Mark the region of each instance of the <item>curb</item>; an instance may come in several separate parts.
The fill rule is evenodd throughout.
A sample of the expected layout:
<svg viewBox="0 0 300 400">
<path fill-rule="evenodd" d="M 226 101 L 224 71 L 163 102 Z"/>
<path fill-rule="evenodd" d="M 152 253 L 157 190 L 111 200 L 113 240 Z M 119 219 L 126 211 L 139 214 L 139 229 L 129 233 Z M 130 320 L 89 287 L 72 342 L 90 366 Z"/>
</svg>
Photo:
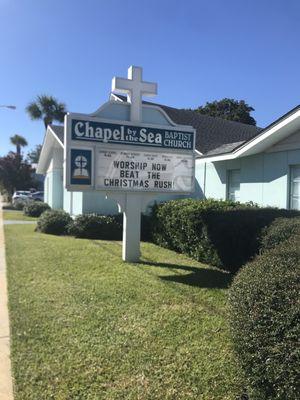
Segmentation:
<svg viewBox="0 0 300 400">
<path fill-rule="evenodd" d="M 13 388 L 11 372 L 10 349 L 10 334 L 9 325 L 7 288 L 6 271 L 5 248 L 5 243 L 3 223 L 2 203 L 0 198 L 0 400 L 13 400 Z"/>
</svg>

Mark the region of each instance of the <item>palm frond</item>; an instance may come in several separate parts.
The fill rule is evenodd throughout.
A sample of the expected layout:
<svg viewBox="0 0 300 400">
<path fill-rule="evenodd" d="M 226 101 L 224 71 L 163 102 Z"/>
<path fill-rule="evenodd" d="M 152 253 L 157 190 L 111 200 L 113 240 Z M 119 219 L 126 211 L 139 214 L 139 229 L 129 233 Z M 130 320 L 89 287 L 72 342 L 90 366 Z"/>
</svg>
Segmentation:
<svg viewBox="0 0 300 400">
<path fill-rule="evenodd" d="M 36 120 L 36 119 L 40 119 L 42 115 L 42 112 L 39 107 L 37 103 L 35 102 L 30 102 L 26 108 L 26 111 L 29 115 L 31 119 Z"/>
<path fill-rule="evenodd" d="M 63 103 L 58 103 L 54 114 L 54 119 L 60 122 L 64 122 L 64 117 L 67 112 L 66 109 L 66 105 Z"/>
<path fill-rule="evenodd" d="M 21 154 L 21 148 L 27 146 L 28 144 L 25 138 L 22 136 L 16 134 L 10 138 L 11 143 L 16 146 L 16 153 L 19 157 Z"/>
<path fill-rule="evenodd" d="M 54 121 L 62 122 L 64 121 L 64 117 L 66 113 L 66 105 L 58 101 L 55 97 L 45 94 L 41 94 L 36 97 L 36 101 L 29 104 L 26 110 L 28 112 L 32 119 L 42 119 L 44 122 L 45 128 Z"/>
<path fill-rule="evenodd" d="M 39 104 L 40 108 L 44 114 L 53 113 L 55 110 L 57 104 L 57 100 L 52 96 L 44 95 L 41 95 L 37 96 L 37 103 Z"/>
<path fill-rule="evenodd" d="M 18 145 L 22 147 L 23 147 L 28 145 L 27 141 L 23 136 L 16 134 L 14 136 L 10 137 L 10 140 L 12 144 L 17 146 Z"/>
</svg>

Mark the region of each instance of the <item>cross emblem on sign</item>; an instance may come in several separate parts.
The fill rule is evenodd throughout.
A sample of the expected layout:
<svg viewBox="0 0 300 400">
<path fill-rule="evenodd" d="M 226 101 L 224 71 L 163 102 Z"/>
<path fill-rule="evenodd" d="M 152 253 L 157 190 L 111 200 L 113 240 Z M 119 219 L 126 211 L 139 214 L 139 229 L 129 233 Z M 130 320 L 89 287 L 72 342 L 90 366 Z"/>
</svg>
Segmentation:
<svg viewBox="0 0 300 400">
<path fill-rule="evenodd" d="M 130 121 L 140 122 L 142 119 L 142 96 L 152 96 L 157 95 L 157 84 L 149 82 L 142 81 L 142 68 L 140 67 L 131 66 L 128 70 L 128 78 L 114 77 L 112 81 L 112 91 L 116 91 L 125 92 L 127 95 L 127 101 L 131 104 L 130 117 Z"/>
<path fill-rule="evenodd" d="M 87 163 L 87 159 L 83 156 L 79 156 L 75 159 L 75 163 L 77 167 L 78 166 L 80 169 L 84 169 L 82 168 L 86 167 Z"/>
</svg>

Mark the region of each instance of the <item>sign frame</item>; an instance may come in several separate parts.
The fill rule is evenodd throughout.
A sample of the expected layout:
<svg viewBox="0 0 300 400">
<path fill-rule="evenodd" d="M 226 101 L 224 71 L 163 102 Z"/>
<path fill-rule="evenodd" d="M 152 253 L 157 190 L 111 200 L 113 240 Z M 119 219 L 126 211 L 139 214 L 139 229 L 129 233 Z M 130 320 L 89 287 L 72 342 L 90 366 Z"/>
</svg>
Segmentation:
<svg viewBox="0 0 300 400">
<path fill-rule="evenodd" d="M 154 124 L 121 120 L 117 120 L 102 118 L 92 115 L 77 113 L 67 113 L 65 117 L 64 130 L 65 152 L 64 156 L 66 166 L 64 169 L 64 186 L 69 191 L 96 191 L 102 193 L 108 193 L 110 192 L 123 194 L 127 193 L 140 194 L 153 194 L 188 195 L 194 193 L 195 189 L 195 152 L 196 130 L 190 126 L 172 125 L 158 125 Z M 149 190 L 136 190 L 127 188 L 122 190 L 118 188 L 109 187 L 100 189 L 96 188 L 96 171 L 97 163 L 96 156 L 97 152 L 100 148 L 109 151 L 122 151 L 163 153 L 174 153 L 174 155 L 189 155 L 193 157 L 193 162 L 192 172 L 193 176 L 192 191 L 178 191 L 165 189 Z M 152 146 L 141 144 L 129 144 L 120 142 L 116 143 L 103 142 L 94 140 L 73 140 L 71 131 L 73 118 L 88 122 L 101 122 L 111 124 L 136 126 L 138 128 L 149 128 L 174 131 L 193 134 L 192 149 L 173 148 Z M 71 158 L 71 150 L 79 150 L 79 149 L 92 151 L 91 185 L 81 185 L 71 184 L 71 168 L 67 164 Z"/>
</svg>

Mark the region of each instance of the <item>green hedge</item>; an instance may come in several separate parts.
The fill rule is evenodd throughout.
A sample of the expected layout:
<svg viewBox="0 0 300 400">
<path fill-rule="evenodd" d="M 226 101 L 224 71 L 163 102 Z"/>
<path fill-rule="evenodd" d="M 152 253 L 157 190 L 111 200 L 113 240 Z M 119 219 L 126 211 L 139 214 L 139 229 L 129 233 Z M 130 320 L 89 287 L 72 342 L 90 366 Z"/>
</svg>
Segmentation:
<svg viewBox="0 0 300 400">
<path fill-rule="evenodd" d="M 123 215 L 119 214 L 108 216 L 93 214 L 85 214 L 76 216 L 73 222 L 69 226 L 68 232 L 69 234 L 79 238 L 86 238 L 108 240 L 122 240 L 123 222 Z M 148 216 L 142 215 L 141 222 L 141 240 L 145 241 L 149 240 L 150 236 L 150 217 Z"/>
<path fill-rule="evenodd" d="M 80 238 L 102 239 L 105 240 L 122 240 L 122 227 L 120 221 L 116 218 L 112 216 L 105 216 L 93 214 L 85 214 L 77 216 L 71 225 L 70 224 L 69 233 L 74 236 Z"/>
<path fill-rule="evenodd" d="M 26 215 L 32 217 L 38 217 L 45 211 L 50 209 L 50 206 L 46 203 L 33 201 L 29 201 L 24 207 L 23 211 L 24 215 Z"/>
<path fill-rule="evenodd" d="M 64 211 L 60 210 L 49 210 L 42 213 L 37 222 L 37 231 L 49 234 L 60 235 L 66 234 L 68 231 L 69 225 L 72 224 L 72 219 L 69 214 Z"/>
<path fill-rule="evenodd" d="M 46 210 L 40 217 L 37 223 L 37 228 L 36 230 L 44 233 L 57 234 L 57 235 L 66 234 L 72 235 L 78 238 L 84 238 L 108 240 L 122 240 L 123 222 L 123 215 L 119 214 L 108 216 L 93 214 L 84 214 L 76 216 L 73 221 L 69 214 L 61 210 Z M 151 236 L 151 217 L 142 215 L 141 220 L 141 240 L 146 241 L 150 240 Z M 42 205 L 44 203 L 37 203 L 38 205 Z"/>
<path fill-rule="evenodd" d="M 273 220 L 279 217 L 292 217 L 300 214 L 299 212 L 267 208 L 260 208 L 250 205 L 244 205 L 228 201 L 186 199 L 170 201 L 153 207 L 151 233 L 153 241 L 159 245 L 184 253 L 200 261 L 234 272 L 247 262 L 259 251 L 260 239 L 263 228 L 271 224 Z"/>
<path fill-rule="evenodd" d="M 232 339 L 237 356 L 248 380 L 251 391 L 251 399 L 263 400 L 272 399 L 281 400 L 285 399 L 294 400 L 299 399 L 300 387 L 299 373 L 300 369 L 300 348 L 299 344 L 300 330 L 300 306 L 299 302 L 300 284 L 300 235 L 296 235 L 272 250 L 266 251 L 251 263 L 242 268 L 233 281 L 229 296 L 229 315 Z"/>
<path fill-rule="evenodd" d="M 263 251 L 274 248 L 281 243 L 287 240 L 292 236 L 296 234 L 300 234 L 300 217 L 294 218 L 276 218 L 268 228 L 264 229 L 261 242 L 261 251 Z"/>
<path fill-rule="evenodd" d="M 13 209 L 18 210 L 23 210 L 27 202 L 21 199 L 16 199 L 18 200 L 14 201 L 13 205 Z"/>
</svg>

